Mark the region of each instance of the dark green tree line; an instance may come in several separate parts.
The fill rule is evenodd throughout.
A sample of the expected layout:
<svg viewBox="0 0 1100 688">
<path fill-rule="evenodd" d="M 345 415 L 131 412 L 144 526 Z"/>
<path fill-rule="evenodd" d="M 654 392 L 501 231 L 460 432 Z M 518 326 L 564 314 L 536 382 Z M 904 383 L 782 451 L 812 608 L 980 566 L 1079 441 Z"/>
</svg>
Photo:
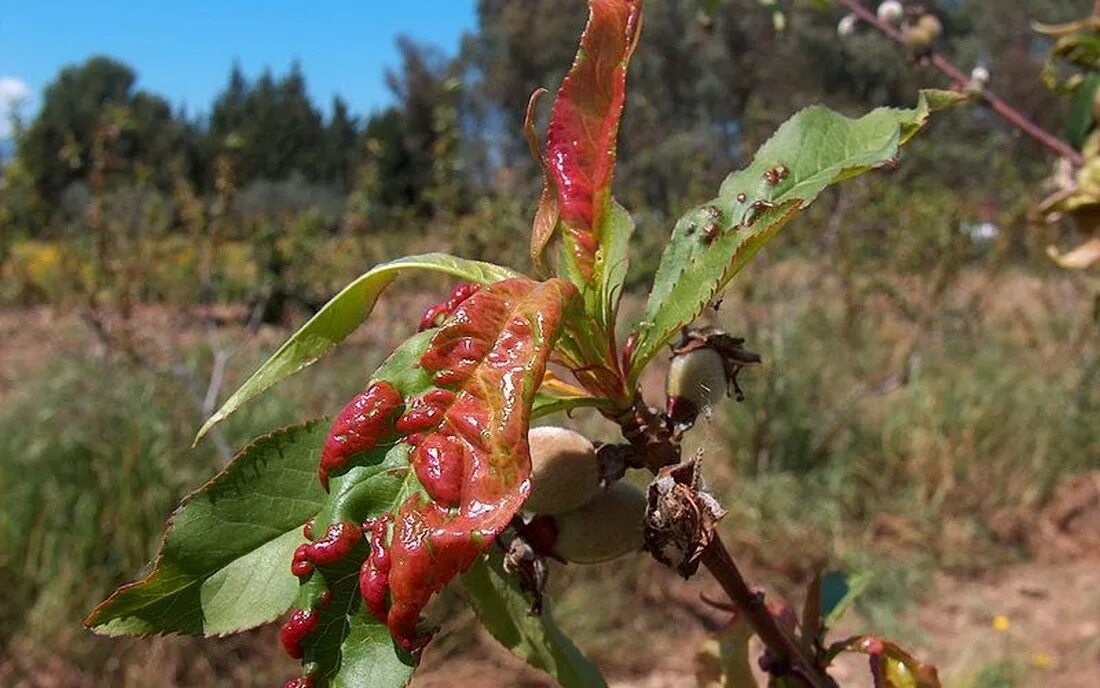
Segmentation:
<svg viewBox="0 0 1100 688">
<path fill-rule="evenodd" d="M 479 196 L 514 195 L 517 185 L 533 197 L 539 178 L 521 133 L 522 118 L 530 93 L 540 87 L 555 88 L 571 58 L 575 37 L 583 24 L 583 0 L 478 0 L 478 23 L 454 57 L 404 38 L 398 40 L 399 62 L 384 73 L 393 103 L 381 111 L 358 117 L 336 96 L 326 117 L 310 96 L 304 70 L 296 64 L 281 76 L 268 71 L 251 80 L 235 65 L 207 116 L 190 120 L 161 97 L 137 88 L 134 69 L 101 56 L 62 71 L 45 91 L 40 110 L 19 138 L 17 160 L 47 209 L 54 207 L 67 187 L 88 180 L 97 128 L 123 123 L 113 145 L 121 173 L 168 190 L 174 170 L 184 170 L 199 191 L 212 194 L 218 159 L 231 159 L 239 186 L 298 177 L 348 194 L 356 210 L 424 216 L 464 212 Z M 869 31 L 839 41 L 836 30 L 837 10 L 826 3 L 788 2 L 788 9 L 812 5 L 820 8 L 789 11 L 786 29 L 780 32 L 755 0 L 649 0 L 645 41 L 631 67 L 632 90 L 624 122 L 618 179 L 632 192 L 622 201 L 663 215 L 708 193 L 728 170 L 744 162 L 765 135 L 802 104 L 822 101 L 843 111 L 882 105 L 907 105 L 919 86 L 944 85 L 939 76 Z M 1063 109 L 1038 80 L 1042 39 L 1029 29 L 1029 20 L 1059 21 L 1085 13 L 1089 0 L 943 0 L 934 4 L 946 27 L 942 48 L 964 65 L 988 64 L 997 90 L 1052 130 L 1059 128 Z M 936 142 L 912 153 L 947 184 L 988 172 L 989 151 L 1010 151 L 1022 175 L 1039 176 L 1049 161 L 1046 155 L 975 109 L 950 114 L 939 127 Z"/>
</svg>

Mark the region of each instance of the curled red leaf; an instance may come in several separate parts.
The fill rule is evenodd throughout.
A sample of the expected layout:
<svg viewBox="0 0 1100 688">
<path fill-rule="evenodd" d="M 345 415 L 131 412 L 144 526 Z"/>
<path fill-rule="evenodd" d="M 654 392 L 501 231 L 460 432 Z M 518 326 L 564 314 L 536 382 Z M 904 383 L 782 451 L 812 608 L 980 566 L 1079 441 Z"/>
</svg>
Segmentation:
<svg viewBox="0 0 1100 688">
<path fill-rule="evenodd" d="M 549 188 L 551 181 L 556 190 L 556 199 L 544 193 L 532 243 L 532 253 L 537 262 L 545 242 L 546 218 L 560 216 L 565 228 L 571 254 L 583 277 L 590 280 L 593 276 L 601 222 L 609 206 L 611 184 L 615 165 L 617 134 L 625 100 L 627 66 L 640 34 L 643 0 L 589 0 L 590 14 L 575 61 L 562 83 L 552 108 L 543 163 Z"/>
</svg>

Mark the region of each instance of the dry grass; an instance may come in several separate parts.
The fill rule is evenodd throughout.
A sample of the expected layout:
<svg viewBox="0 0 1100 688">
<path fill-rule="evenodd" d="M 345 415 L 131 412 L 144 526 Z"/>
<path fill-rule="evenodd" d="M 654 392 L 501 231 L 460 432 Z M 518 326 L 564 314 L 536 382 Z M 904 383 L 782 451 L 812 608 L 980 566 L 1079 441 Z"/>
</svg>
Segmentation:
<svg viewBox="0 0 1100 688">
<path fill-rule="evenodd" d="M 869 571 L 876 576 L 857 618 L 928 648 L 934 659 L 962 678 L 958 663 L 986 641 L 970 599 L 1001 603 L 1021 620 L 1022 611 L 994 591 L 1016 585 L 989 575 L 1034 553 L 1026 537 L 1060 480 L 1100 464 L 1098 326 L 1090 320 L 1091 293 L 1071 276 L 970 270 L 936 293 L 925 276 L 845 281 L 803 261 L 753 265 L 724 302 L 719 319 L 764 355 L 767 363 L 742 378 L 749 400 L 715 409 L 713 422 L 701 425 L 694 442 L 706 452 L 708 476 L 731 511 L 722 527 L 741 561 L 772 590 L 796 601 L 814 563 Z M 0 470 L 10 497 L 0 513 L 0 569 L 16 583 L 0 594 L 0 684 L 22 686 L 269 685 L 293 670 L 267 630 L 230 640 L 157 639 L 142 641 L 96 639 L 79 630 L 78 621 L 91 603 L 137 572 L 153 550 L 162 515 L 218 463 L 210 448 L 186 452 L 198 416 L 170 377 L 106 360 L 80 319 L 48 309 L 0 313 Z M 694 646 L 721 620 L 697 598 L 711 584 L 704 575 L 686 584 L 641 558 L 601 567 L 554 570 L 554 603 L 563 624 L 621 686 L 672 685 L 690 669 Z M 391 298 L 343 351 L 227 425 L 233 443 L 282 422 L 330 411 L 346 399 L 432 296 Z M 455 614 L 452 635 L 428 653 L 418 686 L 478 685 L 499 671 L 516 677 L 512 685 L 544 685 L 544 680 L 494 649 L 465 614 Z M 152 359 L 167 364 L 183 360 L 200 372 L 210 363 L 210 345 L 234 347 L 244 336 L 236 324 L 212 330 L 165 308 L 139 308 L 134 329 Z M 1083 614 L 1084 585 L 1076 578 L 1057 594 L 1019 602 L 1038 619 Z M 227 387 L 236 383 L 287 333 L 268 328 L 246 342 L 231 359 Z M 1085 640 L 1070 652 L 1068 643 L 1013 651 L 1027 663 L 1030 652 L 1050 652 L 1054 668 L 1096 660 L 1095 641 Z M 605 439 L 611 429 L 582 413 L 573 421 Z M 647 395 L 659 392 L 661 371 L 657 368 L 644 380 Z M 1047 624 L 1019 621 L 1020 634 L 1050 632 Z"/>
</svg>

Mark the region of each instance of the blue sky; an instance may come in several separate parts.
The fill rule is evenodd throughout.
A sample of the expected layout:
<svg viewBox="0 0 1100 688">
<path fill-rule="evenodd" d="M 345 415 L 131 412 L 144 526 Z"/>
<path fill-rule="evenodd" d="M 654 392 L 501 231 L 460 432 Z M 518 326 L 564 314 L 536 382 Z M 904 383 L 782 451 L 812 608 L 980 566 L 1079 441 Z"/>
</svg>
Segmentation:
<svg viewBox="0 0 1100 688">
<path fill-rule="evenodd" d="M 282 74 L 296 58 L 300 61 L 314 99 L 327 109 L 333 95 L 340 93 L 357 113 L 367 113 L 390 102 L 383 78 L 384 67 L 398 64 L 393 40 L 401 33 L 435 45 L 451 55 L 457 50 L 462 33 L 476 26 L 475 0 L 128 0 L 0 0 L 0 109 L 25 83 L 27 94 L 24 110 L 32 112 L 44 86 L 66 65 L 79 62 L 94 54 L 106 54 L 130 64 L 139 74 L 139 86 L 163 95 L 176 105 L 184 104 L 191 115 L 207 112 L 216 93 L 225 85 L 230 66 L 236 58 L 249 78 L 256 77 L 266 66 Z"/>
</svg>

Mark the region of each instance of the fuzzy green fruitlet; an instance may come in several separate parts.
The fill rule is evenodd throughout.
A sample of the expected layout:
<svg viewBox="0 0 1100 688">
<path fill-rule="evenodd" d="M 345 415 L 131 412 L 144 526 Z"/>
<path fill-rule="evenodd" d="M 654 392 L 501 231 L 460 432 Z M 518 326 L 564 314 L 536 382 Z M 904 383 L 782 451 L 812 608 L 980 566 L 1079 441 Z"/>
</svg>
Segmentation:
<svg viewBox="0 0 1100 688">
<path fill-rule="evenodd" d="M 560 427 L 546 426 L 532 429 L 528 435 L 531 457 L 531 490 L 523 508 L 528 511 L 541 514 L 556 515 L 576 509 L 591 500 L 600 492 L 598 463 L 594 446 L 586 437 L 572 430 Z"/>
<path fill-rule="evenodd" d="M 721 354 L 712 348 L 704 347 L 675 355 L 671 360 L 667 376 L 666 391 L 668 402 L 668 413 L 675 422 L 690 422 L 700 413 L 712 407 L 726 395 L 729 383 L 726 364 Z"/>
<path fill-rule="evenodd" d="M 640 551 L 643 544 L 643 521 L 647 505 L 645 496 L 640 489 L 629 483 L 620 481 L 615 483 L 582 507 L 556 517 L 557 537 L 555 548 L 556 553 L 567 561 L 580 564 L 594 564 L 610 561 L 630 553 Z"/>
</svg>

